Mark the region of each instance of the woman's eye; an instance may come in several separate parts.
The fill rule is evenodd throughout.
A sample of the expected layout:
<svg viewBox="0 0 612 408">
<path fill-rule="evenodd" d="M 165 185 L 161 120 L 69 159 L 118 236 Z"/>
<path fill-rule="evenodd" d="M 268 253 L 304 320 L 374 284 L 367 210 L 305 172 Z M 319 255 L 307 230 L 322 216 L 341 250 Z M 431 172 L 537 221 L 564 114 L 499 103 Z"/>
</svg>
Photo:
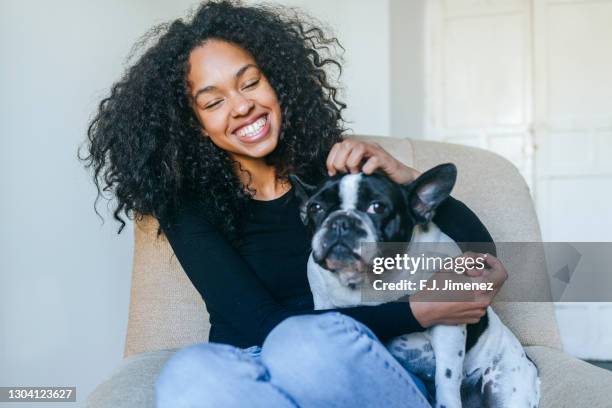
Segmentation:
<svg viewBox="0 0 612 408">
<path fill-rule="evenodd" d="M 375 202 L 371 203 L 366 212 L 372 214 L 380 214 L 384 212 L 386 208 L 385 204 L 384 204 L 380 202 Z"/>
<path fill-rule="evenodd" d="M 206 105 L 205 105 L 204 109 L 210 109 L 215 107 L 219 105 L 222 101 L 223 100 L 219 100 L 215 101 Z"/>
<path fill-rule="evenodd" d="M 243 88 L 244 89 L 248 89 L 252 88 L 257 85 L 260 81 L 261 80 L 257 79 L 247 83 Z"/>
<path fill-rule="evenodd" d="M 309 213 L 314 214 L 319 212 L 323 210 L 322 206 L 320 204 L 316 203 L 313 203 L 309 205 L 308 210 Z"/>
</svg>

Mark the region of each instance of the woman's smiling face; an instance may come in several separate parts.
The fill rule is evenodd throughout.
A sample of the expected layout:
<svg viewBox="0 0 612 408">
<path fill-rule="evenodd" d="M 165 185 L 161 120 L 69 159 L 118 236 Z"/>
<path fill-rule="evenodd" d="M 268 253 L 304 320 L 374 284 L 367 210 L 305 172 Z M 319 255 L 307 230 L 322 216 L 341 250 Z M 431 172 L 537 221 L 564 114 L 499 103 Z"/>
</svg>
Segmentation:
<svg viewBox="0 0 612 408">
<path fill-rule="evenodd" d="M 263 158 L 277 147 L 280 132 L 281 112 L 276 94 L 250 54 L 242 48 L 221 40 L 209 40 L 191 52 L 189 59 L 190 68 L 188 78 L 194 110 L 203 128 L 205 135 L 211 138 L 213 143 L 229 153 L 237 160 L 244 158 Z"/>
</svg>

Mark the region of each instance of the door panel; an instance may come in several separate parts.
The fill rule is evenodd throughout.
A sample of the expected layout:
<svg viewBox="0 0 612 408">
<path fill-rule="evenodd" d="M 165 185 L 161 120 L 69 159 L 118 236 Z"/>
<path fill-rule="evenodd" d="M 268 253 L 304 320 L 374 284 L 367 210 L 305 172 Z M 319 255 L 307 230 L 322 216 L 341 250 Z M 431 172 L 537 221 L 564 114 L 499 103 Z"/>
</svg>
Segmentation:
<svg viewBox="0 0 612 408">
<path fill-rule="evenodd" d="M 426 83 L 426 133 L 428 138 L 481 147 L 501 154 L 517 166 L 529 185 L 535 201 L 545 241 L 612 241 L 612 132 L 612 0 L 432 0 L 427 2 Z M 601 321 L 612 321 L 612 303 L 563 303 L 556 309 L 566 350 L 578 356 L 586 358 L 612 359 L 612 333 L 601 327 Z M 611 270 L 593 271 L 593 280 L 597 282 L 597 274 L 610 274 Z"/>
</svg>

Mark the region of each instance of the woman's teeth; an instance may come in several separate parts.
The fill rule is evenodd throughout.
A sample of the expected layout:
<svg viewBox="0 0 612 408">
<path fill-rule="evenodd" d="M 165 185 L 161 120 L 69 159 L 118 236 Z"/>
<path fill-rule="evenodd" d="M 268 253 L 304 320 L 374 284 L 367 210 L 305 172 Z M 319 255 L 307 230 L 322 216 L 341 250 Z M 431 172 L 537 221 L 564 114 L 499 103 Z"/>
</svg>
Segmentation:
<svg viewBox="0 0 612 408">
<path fill-rule="evenodd" d="M 237 136 L 242 137 L 251 137 L 255 135 L 265 126 L 267 118 L 267 114 L 253 123 L 247 126 L 242 127 L 236 131 Z"/>
</svg>

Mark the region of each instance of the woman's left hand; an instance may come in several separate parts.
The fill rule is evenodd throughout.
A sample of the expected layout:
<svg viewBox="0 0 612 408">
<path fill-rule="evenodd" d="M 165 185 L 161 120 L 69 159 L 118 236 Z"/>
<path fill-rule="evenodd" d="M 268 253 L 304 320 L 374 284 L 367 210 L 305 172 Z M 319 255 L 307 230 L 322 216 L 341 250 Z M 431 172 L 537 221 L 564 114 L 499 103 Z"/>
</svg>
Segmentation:
<svg viewBox="0 0 612 408">
<path fill-rule="evenodd" d="M 378 144 L 348 139 L 334 145 L 330 151 L 326 163 L 329 175 L 332 176 L 338 173 L 356 173 L 360 171 L 367 175 L 371 174 L 377 170 L 381 170 L 390 178 L 394 181 L 400 184 L 406 184 L 417 178 L 421 174 L 416 170 L 407 166 L 400 162 L 387 152 Z"/>
<path fill-rule="evenodd" d="M 490 294 L 491 300 L 498 292 L 504 283 L 508 278 L 508 273 L 504 266 L 498 258 L 490 254 L 483 254 L 471 252 L 467 252 L 462 255 L 462 257 L 476 259 L 479 257 L 484 259 L 486 264 L 484 268 L 479 269 L 473 268 L 466 270 L 465 274 L 470 277 L 474 277 L 478 279 L 482 282 L 489 282 L 493 283 L 493 290 Z"/>
</svg>

